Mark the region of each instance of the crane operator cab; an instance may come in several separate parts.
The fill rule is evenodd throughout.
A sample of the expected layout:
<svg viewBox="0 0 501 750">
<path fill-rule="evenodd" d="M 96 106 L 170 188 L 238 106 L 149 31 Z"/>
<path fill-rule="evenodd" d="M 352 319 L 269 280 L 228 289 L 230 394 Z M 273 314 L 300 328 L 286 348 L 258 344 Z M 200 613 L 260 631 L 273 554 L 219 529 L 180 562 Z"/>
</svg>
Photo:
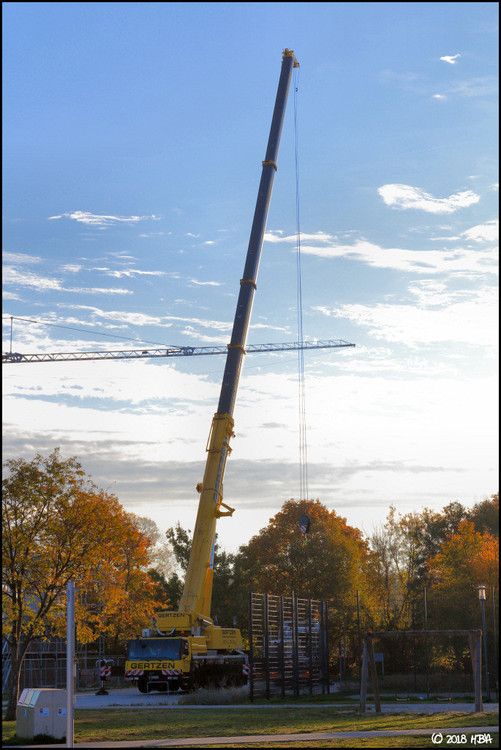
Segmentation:
<svg viewBox="0 0 501 750">
<path fill-rule="evenodd" d="M 185 678 L 190 673 L 190 646 L 188 638 L 164 638 L 139 638 L 131 640 L 127 646 L 127 657 L 125 667 L 125 677 L 136 683 L 140 692 L 148 692 L 152 689 L 163 691 L 174 691 L 184 686 Z"/>
</svg>

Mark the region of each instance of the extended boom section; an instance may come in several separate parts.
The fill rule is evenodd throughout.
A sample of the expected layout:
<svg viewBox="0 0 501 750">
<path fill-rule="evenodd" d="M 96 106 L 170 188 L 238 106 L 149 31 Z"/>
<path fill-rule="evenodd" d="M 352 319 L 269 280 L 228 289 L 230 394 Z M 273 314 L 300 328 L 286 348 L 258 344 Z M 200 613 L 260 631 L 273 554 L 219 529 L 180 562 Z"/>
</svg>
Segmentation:
<svg viewBox="0 0 501 750">
<path fill-rule="evenodd" d="M 230 450 L 230 440 L 233 434 L 233 414 L 254 296 L 264 235 L 273 185 L 288 93 L 293 69 L 297 62 L 292 52 L 286 49 L 283 58 L 281 72 L 265 158 L 262 164 L 262 171 L 243 276 L 240 282 L 240 290 L 222 383 L 218 408 L 213 420 L 209 442 L 206 468 L 201 494 L 190 559 L 179 609 L 184 612 L 198 612 L 205 616 L 211 615 L 206 607 L 202 607 L 203 602 L 210 607 L 211 558 L 217 518 L 221 515 L 220 507 L 223 499 L 223 480 L 226 460 Z"/>
<path fill-rule="evenodd" d="M 268 142 L 260 183 L 230 343 L 228 349 L 218 408 L 213 418 L 208 440 L 206 466 L 202 483 L 197 486 L 200 496 L 189 561 L 183 592 L 177 612 L 159 612 L 154 621 L 154 630 L 144 632 L 145 638 L 134 641 L 134 654 L 146 653 L 149 641 L 158 640 L 158 635 L 167 636 L 166 641 L 177 641 L 170 653 L 176 658 L 159 659 L 156 663 L 146 660 L 131 660 L 129 651 L 126 669 L 142 691 L 165 685 L 195 689 L 200 686 L 218 686 L 241 685 L 247 681 L 248 659 L 243 651 L 240 631 L 235 628 L 222 628 L 214 624 L 210 616 L 215 535 L 217 518 L 234 513 L 223 501 L 223 480 L 234 426 L 233 413 L 256 285 L 259 263 L 274 178 L 277 167 L 277 159 L 292 71 L 298 64 L 292 51 L 286 49 L 283 54 L 281 71 Z"/>
</svg>

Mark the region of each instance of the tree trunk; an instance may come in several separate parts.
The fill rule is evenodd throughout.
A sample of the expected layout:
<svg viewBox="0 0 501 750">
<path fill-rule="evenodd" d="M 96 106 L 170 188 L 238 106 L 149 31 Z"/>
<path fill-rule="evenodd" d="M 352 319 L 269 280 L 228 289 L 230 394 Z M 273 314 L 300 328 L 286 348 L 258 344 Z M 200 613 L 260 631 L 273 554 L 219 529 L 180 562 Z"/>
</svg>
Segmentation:
<svg viewBox="0 0 501 750">
<path fill-rule="evenodd" d="M 27 648 L 31 639 L 25 641 L 21 644 L 15 640 L 11 653 L 11 670 L 8 683 L 8 702 L 5 717 L 5 721 L 16 721 L 16 710 L 19 693 L 21 670 Z"/>
</svg>

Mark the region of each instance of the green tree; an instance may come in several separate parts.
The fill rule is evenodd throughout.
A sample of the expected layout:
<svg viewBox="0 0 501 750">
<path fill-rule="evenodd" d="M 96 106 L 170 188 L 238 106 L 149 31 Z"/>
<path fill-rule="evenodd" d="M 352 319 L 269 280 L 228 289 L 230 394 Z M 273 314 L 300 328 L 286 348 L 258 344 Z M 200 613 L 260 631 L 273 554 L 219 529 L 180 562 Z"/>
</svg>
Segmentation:
<svg viewBox="0 0 501 750">
<path fill-rule="evenodd" d="M 475 504 L 471 510 L 467 515 L 468 519 L 473 522 L 476 530 L 482 532 L 487 532 L 495 536 L 499 536 L 499 493 L 495 493 L 489 498 Z"/>
<path fill-rule="evenodd" d="M 366 614 L 370 619 L 371 627 L 382 630 L 398 630 L 407 621 L 409 600 L 408 593 L 409 582 L 414 562 L 414 554 L 404 554 L 405 538 L 402 527 L 397 518 L 395 508 L 391 505 L 389 514 L 384 525 L 374 531 L 370 538 L 370 546 L 371 552 L 367 569 L 367 577 L 370 593 L 369 602 L 365 601 Z"/>
<path fill-rule="evenodd" d="M 377 608 L 379 624 L 373 623 L 374 627 L 390 630 L 413 627 L 424 616 L 422 611 L 423 587 L 430 584 L 428 561 L 439 552 L 443 544 L 451 534 L 456 532 L 460 524 L 467 516 L 467 510 L 458 502 L 451 502 L 440 513 L 426 508 L 422 512 L 397 515 L 395 507 L 391 506 L 385 524 L 373 533 L 370 540 L 371 553 L 368 574 L 371 581 L 370 587 L 378 602 Z"/>
<path fill-rule="evenodd" d="M 231 627 L 233 623 L 233 617 L 237 614 L 233 605 L 234 597 L 234 568 L 235 556 L 221 549 L 218 543 L 216 534 L 213 566 L 214 570 L 211 609 L 211 616 L 220 626 Z M 191 530 L 185 530 L 178 522 L 175 527 L 169 528 L 166 532 L 167 539 L 171 547 L 183 578 L 188 566 L 191 549 Z M 168 577 L 163 579 L 163 588 L 170 599 L 170 606 L 177 608 L 183 589 L 183 581 L 176 571 Z"/>
</svg>

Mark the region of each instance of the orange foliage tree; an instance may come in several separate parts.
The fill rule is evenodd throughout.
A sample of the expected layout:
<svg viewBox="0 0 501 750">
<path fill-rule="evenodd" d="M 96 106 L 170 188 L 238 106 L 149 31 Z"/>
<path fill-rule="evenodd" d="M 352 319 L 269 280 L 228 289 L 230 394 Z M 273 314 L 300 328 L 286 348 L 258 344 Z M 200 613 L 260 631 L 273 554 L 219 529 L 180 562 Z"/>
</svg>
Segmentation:
<svg viewBox="0 0 501 750">
<path fill-rule="evenodd" d="M 466 519 L 460 522 L 457 532 L 450 535 L 442 545 L 441 550 L 428 560 L 428 568 L 432 584 L 433 606 L 429 606 L 432 613 L 435 609 L 435 627 L 440 623 L 440 628 L 474 628 L 480 626 L 480 612 L 476 587 L 480 584 L 485 584 L 489 589 L 497 584 L 499 573 L 499 539 L 491 533 L 475 531 L 474 522 Z"/>
<path fill-rule="evenodd" d="M 152 536 L 140 529 L 141 519 L 117 506 L 107 529 L 107 538 L 103 540 L 99 557 L 88 569 L 79 586 L 81 596 L 78 605 L 81 625 L 78 633 L 80 642 L 95 639 L 97 634 L 105 636 L 107 650 L 113 653 L 131 637 L 140 634 L 142 628 L 148 626 L 155 611 L 167 605 L 149 571 L 155 555 Z"/>
<path fill-rule="evenodd" d="M 102 581 L 105 607 L 90 608 L 85 606 L 81 596 L 77 595 L 76 620 L 79 642 L 93 641 L 103 628 L 117 637 L 129 627 L 134 626 L 156 608 L 151 581 L 145 569 L 148 563 L 149 537 L 137 528 L 132 515 L 126 513 L 116 498 L 97 488 L 86 476 L 75 457 L 63 461 L 57 449 L 45 458 L 38 454 L 30 463 L 22 459 L 6 461 L 7 476 L 3 480 L 2 510 L 3 520 L 2 549 L 2 573 L 3 605 L 2 632 L 10 647 L 11 667 L 8 690 L 9 696 L 6 718 L 13 720 L 18 697 L 21 668 L 29 643 L 36 637 L 45 638 L 65 632 L 66 586 L 69 581 L 74 581 L 79 594 L 94 588 Z"/>
<path fill-rule="evenodd" d="M 316 500 L 288 500 L 264 528 L 245 545 L 241 547 L 235 561 L 235 581 L 241 591 L 251 590 L 256 592 L 288 596 L 293 592 L 296 596 L 329 601 L 329 615 L 333 639 L 356 621 L 356 590 L 362 587 L 363 570 L 367 557 L 367 547 L 359 530 L 348 525 L 345 519 Z M 298 521 L 304 513 L 310 518 L 310 531 L 303 536 Z"/>
</svg>

